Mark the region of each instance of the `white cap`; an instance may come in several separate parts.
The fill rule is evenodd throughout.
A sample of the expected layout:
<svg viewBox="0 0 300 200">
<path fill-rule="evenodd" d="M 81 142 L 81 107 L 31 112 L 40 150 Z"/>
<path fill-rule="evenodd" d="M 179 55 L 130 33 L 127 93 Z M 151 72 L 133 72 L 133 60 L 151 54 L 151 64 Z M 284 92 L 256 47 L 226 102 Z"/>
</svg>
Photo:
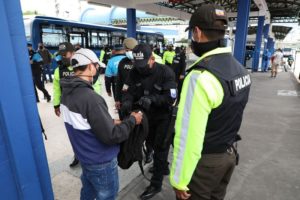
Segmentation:
<svg viewBox="0 0 300 200">
<path fill-rule="evenodd" d="M 103 65 L 104 64 L 99 61 L 97 56 L 92 50 L 84 48 L 82 48 L 80 49 L 74 53 L 74 54 L 71 58 L 71 64 L 73 68 L 79 67 L 80 66 L 84 66 L 93 63 L 97 63 L 102 67 Z"/>
</svg>

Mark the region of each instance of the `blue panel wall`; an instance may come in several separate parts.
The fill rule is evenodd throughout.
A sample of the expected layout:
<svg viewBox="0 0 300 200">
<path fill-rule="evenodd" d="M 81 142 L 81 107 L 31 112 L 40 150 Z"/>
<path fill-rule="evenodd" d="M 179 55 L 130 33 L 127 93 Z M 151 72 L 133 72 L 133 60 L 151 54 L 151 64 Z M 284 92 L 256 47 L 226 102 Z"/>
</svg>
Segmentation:
<svg viewBox="0 0 300 200">
<path fill-rule="evenodd" d="M 26 199 L 30 200 L 41 199 L 54 199 L 46 156 L 39 122 L 33 87 L 33 84 L 29 61 L 21 9 L 19 0 L 0 0 L 0 38 L 2 46 L 5 47 L 5 51 L 1 51 L 0 55 L 1 63 L 0 68 L 2 72 L 0 76 L 1 91 L 0 96 L 0 120 L 1 124 L 0 137 L 0 157 L 3 158 L 0 162 L 0 194 L 5 194 L 5 196 L 10 197 L 5 199 Z"/>
<path fill-rule="evenodd" d="M 132 8 L 127 8 L 127 37 L 131 37 L 136 38 L 136 10 Z"/>
<path fill-rule="evenodd" d="M 248 32 L 248 23 L 249 15 L 251 0 L 238 0 L 238 7 L 237 11 L 238 11 L 237 17 L 236 32 L 235 38 L 234 55 L 237 60 L 242 64 L 244 65 L 245 60 L 246 44 L 246 40 Z"/>
</svg>

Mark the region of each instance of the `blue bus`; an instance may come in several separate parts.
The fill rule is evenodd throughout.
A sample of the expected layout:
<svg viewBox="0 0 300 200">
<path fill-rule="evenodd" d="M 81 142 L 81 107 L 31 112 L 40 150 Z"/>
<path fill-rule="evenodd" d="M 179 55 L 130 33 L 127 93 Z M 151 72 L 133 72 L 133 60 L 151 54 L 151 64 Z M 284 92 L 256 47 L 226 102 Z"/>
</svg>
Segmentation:
<svg viewBox="0 0 300 200">
<path fill-rule="evenodd" d="M 38 16 L 30 18 L 24 18 L 24 22 L 25 30 L 27 41 L 31 41 L 34 49 L 37 49 L 38 43 L 42 42 L 44 45 L 52 54 L 58 50 L 58 45 L 62 42 L 69 42 L 73 44 L 73 45 L 78 44 L 82 47 L 91 49 L 99 56 L 101 47 L 108 46 L 110 47 L 116 44 L 122 44 L 124 39 L 127 37 L 127 32 L 126 28 L 122 28 L 110 26 L 90 24 L 50 17 Z M 145 31 L 141 31 L 137 30 L 137 39 L 139 43 L 145 43 L 162 46 L 164 42 L 164 37 L 162 33 L 158 33 Z"/>
</svg>

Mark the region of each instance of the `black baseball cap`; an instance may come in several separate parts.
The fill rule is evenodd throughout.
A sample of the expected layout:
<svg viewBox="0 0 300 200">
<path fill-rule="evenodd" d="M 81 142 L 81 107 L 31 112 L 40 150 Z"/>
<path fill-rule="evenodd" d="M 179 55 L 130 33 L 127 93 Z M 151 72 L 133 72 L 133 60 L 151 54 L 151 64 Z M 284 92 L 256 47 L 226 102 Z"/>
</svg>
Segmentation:
<svg viewBox="0 0 300 200">
<path fill-rule="evenodd" d="M 58 54 L 63 55 L 67 53 L 65 52 L 74 52 L 75 50 L 74 46 L 69 42 L 64 42 L 59 44 L 59 49 Z"/>
<path fill-rule="evenodd" d="M 205 30 L 226 30 L 227 28 L 228 21 L 227 16 L 227 14 L 223 7 L 220 6 L 215 4 L 205 4 L 200 7 L 193 13 L 189 22 L 189 26 L 187 27 L 185 31 L 189 30 L 197 26 L 198 27 Z M 216 20 L 220 20 L 224 21 L 225 25 L 223 26 L 224 25 L 215 24 Z"/>
<path fill-rule="evenodd" d="M 146 66 L 152 54 L 152 52 L 151 47 L 147 44 L 138 44 L 133 50 L 132 52 L 134 60 L 134 64 L 133 62 L 134 67 L 138 67 L 142 68 Z"/>
</svg>

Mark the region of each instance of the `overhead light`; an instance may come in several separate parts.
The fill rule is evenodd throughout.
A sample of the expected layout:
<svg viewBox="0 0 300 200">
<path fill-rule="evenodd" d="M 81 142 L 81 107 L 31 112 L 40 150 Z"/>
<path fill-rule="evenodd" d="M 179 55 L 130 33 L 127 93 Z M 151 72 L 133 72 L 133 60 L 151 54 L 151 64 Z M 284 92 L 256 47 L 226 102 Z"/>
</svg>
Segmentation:
<svg viewBox="0 0 300 200">
<path fill-rule="evenodd" d="M 111 8 L 111 5 L 98 2 L 94 0 L 87 0 L 87 3 L 91 5 L 101 6 L 104 7 Z"/>
</svg>

